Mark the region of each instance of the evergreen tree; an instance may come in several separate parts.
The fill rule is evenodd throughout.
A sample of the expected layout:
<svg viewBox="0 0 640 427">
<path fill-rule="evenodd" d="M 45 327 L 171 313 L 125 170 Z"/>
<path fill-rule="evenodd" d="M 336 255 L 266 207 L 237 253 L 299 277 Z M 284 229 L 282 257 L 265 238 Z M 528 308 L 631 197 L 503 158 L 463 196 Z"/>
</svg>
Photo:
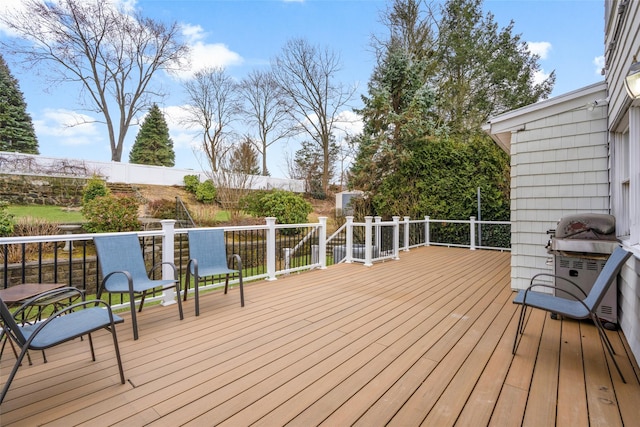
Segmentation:
<svg viewBox="0 0 640 427">
<path fill-rule="evenodd" d="M 316 199 L 326 199 L 327 193 L 323 190 L 322 181 L 322 175 L 324 160 L 322 148 L 316 144 L 305 140 L 301 144 L 301 148 L 295 152 L 293 162 L 289 166 L 289 174 L 292 179 L 301 179 L 305 181 L 306 192 Z M 339 148 L 335 142 L 335 138 L 330 137 L 329 160 L 329 178 L 332 179 L 335 174 L 335 166 Z"/>
<path fill-rule="evenodd" d="M 254 144 L 250 137 L 246 137 L 242 142 L 231 150 L 229 164 L 231 172 L 239 173 L 249 175 L 260 175 L 260 171 L 258 155 L 254 148 Z"/>
<path fill-rule="evenodd" d="M 13 77 L 3 57 L 0 54 L 0 151 L 18 152 L 32 154 L 39 154 L 38 143 L 35 133 L 31 117 L 26 110 L 26 105 L 22 93 L 19 89 L 18 81 Z"/>
<path fill-rule="evenodd" d="M 144 120 L 137 135 L 129 157 L 129 163 L 162 166 L 173 167 L 175 163 L 175 154 L 173 148 L 173 142 L 169 135 L 169 129 L 163 114 L 156 103 L 152 105 L 147 116 Z"/>
<path fill-rule="evenodd" d="M 505 28 L 499 29 L 492 13 L 482 14 L 482 0 L 449 0 L 443 7 L 439 27 L 437 49 L 434 57 L 437 64 L 437 71 L 432 77 L 432 83 L 436 90 L 436 99 L 438 99 L 438 113 L 442 120 L 447 122 L 453 133 L 466 135 L 479 129 L 491 116 L 534 103 L 549 96 L 555 81 L 555 72 L 541 83 L 536 84 L 534 78 L 540 67 L 538 63 L 539 57 L 530 53 L 526 44 L 521 41 L 520 35 L 513 35 L 513 21 Z"/>
<path fill-rule="evenodd" d="M 378 45 L 378 62 L 368 86 L 368 95 L 363 97 L 364 107 L 360 110 L 365 126 L 358 139 L 359 150 L 351 171 L 350 186 L 367 191 L 365 213 L 385 216 L 404 215 L 419 217 L 426 215 L 456 219 L 467 218 L 475 211 L 477 186 L 482 188 L 484 219 L 504 220 L 509 216 L 508 157 L 496 147 L 480 127 L 490 116 L 535 102 L 548 96 L 554 83 L 554 74 L 540 84 L 534 84 L 534 75 L 539 70 L 538 57 L 530 53 L 525 43 L 512 34 L 513 23 L 500 30 L 490 14 L 482 15 L 482 0 L 448 0 L 437 12 L 421 0 L 395 0 L 389 10 L 386 22 L 389 29 L 389 39 Z"/>
</svg>

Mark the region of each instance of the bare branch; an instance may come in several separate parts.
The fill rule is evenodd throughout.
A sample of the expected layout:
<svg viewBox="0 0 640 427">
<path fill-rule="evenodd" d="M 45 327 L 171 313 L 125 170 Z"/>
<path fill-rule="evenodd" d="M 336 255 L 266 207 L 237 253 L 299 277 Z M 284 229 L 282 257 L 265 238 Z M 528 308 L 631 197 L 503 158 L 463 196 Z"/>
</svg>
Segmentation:
<svg viewBox="0 0 640 427">
<path fill-rule="evenodd" d="M 207 158 L 212 171 L 217 173 L 222 155 L 225 142 L 232 134 L 231 124 L 235 119 L 239 111 L 239 103 L 235 84 L 231 77 L 221 68 L 208 68 L 197 72 L 192 80 L 185 82 L 183 86 L 187 96 L 187 102 L 184 108 L 187 115 L 186 124 L 201 128 L 202 132 L 201 147 Z"/>
<path fill-rule="evenodd" d="M 79 83 L 85 104 L 92 106 L 92 110 L 103 115 L 109 136 L 113 161 L 120 161 L 126 134 L 136 115 L 149 106 L 151 96 L 158 94 L 150 89 L 151 78 L 159 70 L 170 71 L 180 66 L 182 59 L 187 56 L 188 47 L 179 41 L 179 27 L 174 23 L 168 26 L 136 14 L 132 15 L 108 0 L 63 0 L 56 2 L 37 0 L 24 0 L 22 8 L 12 10 L 0 18 L 21 39 L 2 44 L 12 52 L 22 57 L 25 63 L 35 67 L 46 67 L 48 81 Z"/>
<path fill-rule="evenodd" d="M 239 90 L 244 102 L 242 112 L 248 124 L 253 126 L 256 130 L 257 135 L 256 140 L 249 138 L 262 156 L 262 176 L 268 175 L 267 164 L 267 148 L 279 140 L 289 137 L 294 131 L 289 124 L 290 116 L 287 111 L 286 104 L 282 102 L 282 95 L 272 73 L 270 72 L 253 71 L 240 83 Z"/>
<path fill-rule="evenodd" d="M 335 82 L 336 75 L 340 69 L 340 59 L 338 55 L 329 49 L 323 49 L 311 45 L 303 39 L 293 39 L 287 42 L 280 55 L 274 61 L 274 75 L 283 96 L 283 100 L 292 119 L 296 121 L 298 129 L 306 134 L 321 148 L 323 157 L 322 189 L 326 193 L 328 189 L 331 165 L 331 158 L 330 154 L 333 133 L 340 111 L 345 108 L 355 93 L 355 88 L 348 88 L 341 84 Z"/>
</svg>

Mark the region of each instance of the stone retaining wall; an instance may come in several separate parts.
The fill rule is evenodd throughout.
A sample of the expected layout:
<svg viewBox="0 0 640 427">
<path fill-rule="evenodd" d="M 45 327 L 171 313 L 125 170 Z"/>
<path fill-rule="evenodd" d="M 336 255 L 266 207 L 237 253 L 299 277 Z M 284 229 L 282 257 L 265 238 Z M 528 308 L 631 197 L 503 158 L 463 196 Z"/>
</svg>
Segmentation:
<svg viewBox="0 0 640 427">
<path fill-rule="evenodd" d="M 87 181 L 87 178 L 69 177 L 63 177 L 36 175 L 26 175 L 0 174 L 0 200 L 9 202 L 10 204 L 29 205 L 29 204 L 38 205 L 80 206 L 82 198 L 82 190 Z"/>
</svg>

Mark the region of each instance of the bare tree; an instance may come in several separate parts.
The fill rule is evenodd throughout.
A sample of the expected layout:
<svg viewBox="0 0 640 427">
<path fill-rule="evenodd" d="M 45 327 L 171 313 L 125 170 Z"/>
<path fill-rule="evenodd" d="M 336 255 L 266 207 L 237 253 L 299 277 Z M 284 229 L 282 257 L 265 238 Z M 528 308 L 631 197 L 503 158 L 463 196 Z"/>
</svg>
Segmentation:
<svg viewBox="0 0 640 427">
<path fill-rule="evenodd" d="M 262 157 L 262 176 L 270 175 L 267 168 L 267 148 L 277 141 L 287 137 L 291 134 L 291 128 L 285 125 L 289 118 L 285 104 L 281 100 L 279 88 L 271 72 L 253 71 L 240 83 L 240 92 L 244 101 L 243 114 L 248 124 L 253 126 L 257 135 L 254 145 Z"/>
<path fill-rule="evenodd" d="M 274 76 L 280 88 L 288 112 L 297 124 L 299 132 L 305 133 L 321 148 L 323 157 L 322 178 L 322 190 L 327 193 L 331 170 L 331 140 L 334 128 L 339 121 L 340 109 L 344 108 L 355 92 L 355 88 L 347 88 L 343 85 L 335 81 L 336 75 L 340 68 L 339 56 L 331 50 L 313 46 L 303 39 L 292 39 L 286 43 L 280 55 L 274 59 Z"/>
<path fill-rule="evenodd" d="M 229 212 L 232 221 L 237 223 L 241 217 L 241 213 L 240 202 L 249 192 L 252 189 L 255 177 L 252 173 L 256 166 L 256 155 L 247 139 L 226 151 L 219 159 L 219 167 L 217 172 L 209 174 L 217 190 L 217 197 L 223 208 Z"/>
<path fill-rule="evenodd" d="M 185 82 L 184 87 L 188 99 L 185 109 L 188 116 L 187 123 L 202 128 L 202 134 L 201 147 L 206 156 L 212 171 L 216 173 L 219 169 L 219 163 L 225 152 L 225 146 L 229 146 L 225 142 L 232 133 L 231 124 L 236 118 L 240 107 L 236 84 L 223 68 L 207 68 L 197 72 L 192 80 Z"/>
<path fill-rule="evenodd" d="M 180 62 L 188 53 L 188 47 L 179 41 L 179 26 L 175 23 L 168 26 L 136 14 L 130 14 L 110 0 L 62 0 L 53 2 L 41 0 L 23 0 L 22 8 L 8 11 L 0 20 L 26 42 L 2 43 L 10 52 L 23 57 L 26 63 L 34 66 L 53 65 L 46 70 L 49 78 L 56 82 L 81 83 L 85 106 L 102 115 L 108 131 L 113 161 L 121 161 L 123 145 L 128 129 L 136 115 L 151 105 L 150 98 L 160 94 L 152 92 L 149 85 L 153 75 L 159 70 L 172 70 L 180 67 Z"/>
</svg>

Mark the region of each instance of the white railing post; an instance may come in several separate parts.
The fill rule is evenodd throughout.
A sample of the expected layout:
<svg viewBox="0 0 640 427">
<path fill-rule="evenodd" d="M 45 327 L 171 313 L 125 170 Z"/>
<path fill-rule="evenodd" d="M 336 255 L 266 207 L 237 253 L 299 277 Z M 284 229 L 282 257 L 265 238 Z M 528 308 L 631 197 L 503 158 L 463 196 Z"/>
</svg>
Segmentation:
<svg viewBox="0 0 640 427">
<path fill-rule="evenodd" d="M 430 217 L 425 215 L 424 220 L 424 227 L 425 239 L 424 246 L 430 246 Z"/>
<path fill-rule="evenodd" d="M 267 254 L 266 252 L 267 260 L 267 280 L 276 280 L 276 236 L 275 238 L 276 232 L 275 226 L 276 218 L 274 217 L 265 217 L 267 228 Z"/>
<path fill-rule="evenodd" d="M 373 244 L 376 249 L 377 247 L 378 253 L 381 253 L 382 249 L 382 226 L 380 225 L 382 221 L 382 217 L 380 216 L 376 216 L 374 217 L 375 227 L 375 243 Z M 372 257 L 374 252 L 372 249 Z M 373 233 L 373 228 L 372 231 Z"/>
<path fill-rule="evenodd" d="M 365 261 L 364 266 L 373 266 L 372 259 L 372 230 L 373 218 L 370 216 L 366 216 L 365 219 Z"/>
<path fill-rule="evenodd" d="M 470 218 L 470 250 L 476 250 L 475 231 L 475 223 L 476 217 L 472 216 Z"/>
<path fill-rule="evenodd" d="M 318 244 L 319 258 L 318 260 L 320 264 L 320 269 L 326 269 L 327 266 L 326 261 L 326 250 L 327 228 L 327 217 L 319 217 L 318 220 L 320 224 L 318 235 Z"/>
<path fill-rule="evenodd" d="M 410 216 L 404 216 L 404 248 L 403 250 L 408 252 L 409 251 L 410 241 Z"/>
<path fill-rule="evenodd" d="M 165 219 L 167 220 L 160 220 L 163 232 L 162 247 L 162 262 L 164 263 L 169 262 L 175 265 L 175 251 L 174 247 L 175 237 L 175 220 Z M 162 297 L 162 305 L 164 306 L 174 304 L 176 303 L 176 295 L 174 289 L 164 289 Z M 165 280 L 175 280 L 174 271 L 169 264 L 162 264 L 162 278 Z M 180 298 L 179 294 L 177 297 Z"/>
<path fill-rule="evenodd" d="M 400 244 L 399 240 L 400 238 L 399 225 L 400 217 L 398 216 L 393 216 L 393 223 L 394 221 L 393 230 L 393 241 L 394 243 L 393 248 L 394 254 L 393 252 L 394 259 L 398 260 L 399 258 L 399 252 Z M 405 224 L 405 228 L 407 227 Z M 405 236 L 407 235 L 405 232 Z M 407 218 L 409 217 L 404 217 Z"/>
<path fill-rule="evenodd" d="M 352 263 L 353 243 L 353 222 L 354 216 L 346 216 L 346 238 L 345 259 L 345 263 Z"/>
</svg>

